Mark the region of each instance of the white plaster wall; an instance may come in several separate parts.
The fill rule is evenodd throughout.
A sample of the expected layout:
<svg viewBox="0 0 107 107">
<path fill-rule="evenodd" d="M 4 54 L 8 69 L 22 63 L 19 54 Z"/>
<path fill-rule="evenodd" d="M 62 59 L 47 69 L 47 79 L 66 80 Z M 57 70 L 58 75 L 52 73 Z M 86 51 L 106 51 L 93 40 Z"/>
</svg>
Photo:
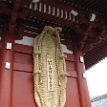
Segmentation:
<svg viewBox="0 0 107 107">
<path fill-rule="evenodd" d="M 34 38 L 25 36 L 24 35 L 22 40 L 15 40 L 15 43 L 25 45 L 34 47 L 33 46 Z M 63 44 L 61 44 L 61 46 L 63 50 L 63 52 L 69 54 L 73 54 L 73 51 L 68 49 L 67 50 L 67 46 Z"/>
</svg>

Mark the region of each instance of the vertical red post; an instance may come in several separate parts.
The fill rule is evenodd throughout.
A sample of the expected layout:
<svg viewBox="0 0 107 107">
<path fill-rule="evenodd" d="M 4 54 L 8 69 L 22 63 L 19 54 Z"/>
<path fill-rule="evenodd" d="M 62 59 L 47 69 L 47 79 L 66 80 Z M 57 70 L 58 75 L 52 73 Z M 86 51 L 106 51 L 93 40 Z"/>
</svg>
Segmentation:
<svg viewBox="0 0 107 107">
<path fill-rule="evenodd" d="M 82 53 L 79 51 L 77 51 L 75 55 L 76 59 L 76 64 L 75 62 L 76 66 L 76 69 L 78 77 L 78 87 L 80 99 L 81 107 L 91 107 L 91 103 L 88 90 L 86 79 L 83 77 L 83 73 L 85 73 L 84 64 L 84 63 L 80 61 L 80 56 L 82 56 Z"/>
<path fill-rule="evenodd" d="M 14 53 L 13 47 L 14 45 L 14 38 L 12 33 L 12 35 L 8 34 L 4 34 L 2 37 L 2 42 L 1 57 L 2 55 L 1 60 L 1 74 L 0 89 L 0 107 L 12 107 L 12 92 L 13 82 L 12 84 L 13 78 L 13 65 L 14 59 L 13 61 Z M 7 43 L 12 43 L 12 49 L 6 49 Z M 6 68 L 6 62 L 10 63 L 10 68 Z"/>
</svg>

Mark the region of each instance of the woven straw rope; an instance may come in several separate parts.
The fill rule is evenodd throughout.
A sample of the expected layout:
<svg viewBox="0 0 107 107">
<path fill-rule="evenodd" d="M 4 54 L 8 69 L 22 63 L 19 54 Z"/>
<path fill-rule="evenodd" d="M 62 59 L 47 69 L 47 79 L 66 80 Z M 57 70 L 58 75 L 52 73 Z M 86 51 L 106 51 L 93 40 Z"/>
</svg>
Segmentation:
<svg viewBox="0 0 107 107">
<path fill-rule="evenodd" d="M 39 36 L 35 38 L 34 45 L 33 55 L 34 61 L 34 94 L 35 102 L 37 103 L 38 107 L 64 107 L 66 100 L 66 93 L 65 91 L 67 78 L 66 67 L 64 54 L 61 48 L 60 37 L 59 38 L 59 33 L 61 30 L 61 28 L 53 28 L 48 26 L 47 25 Z M 51 64 L 52 70 L 52 85 L 51 89 L 52 90 L 48 89 L 48 80 L 47 59 L 51 60 L 52 62 L 52 66 Z"/>
</svg>

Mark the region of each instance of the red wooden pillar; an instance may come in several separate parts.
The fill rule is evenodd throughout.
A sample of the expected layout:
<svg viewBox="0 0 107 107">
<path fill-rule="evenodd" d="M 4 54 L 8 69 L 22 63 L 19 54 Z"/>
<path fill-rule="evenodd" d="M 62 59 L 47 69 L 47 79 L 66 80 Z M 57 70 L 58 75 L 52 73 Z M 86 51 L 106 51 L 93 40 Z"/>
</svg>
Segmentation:
<svg viewBox="0 0 107 107">
<path fill-rule="evenodd" d="M 14 52 L 13 48 L 14 44 L 14 39 L 13 35 L 9 34 L 4 34 L 2 37 L 2 42 L 1 57 L 1 74 L 0 89 L 0 107 L 12 107 L 12 92 L 13 82 L 12 84 L 13 76 L 13 61 L 14 63 L 13 58 L 13 52 L 14 54 L 13 50 Z M 12 43 L 12 48 L 10 49 L 6 49 L 7 45 L 7 43 Z M 6 61 L 9 65 L 10 64 L 10 69 L 9 66 L 6 68 Z"/>
<path fill-rule="evenodd" d="M 91 103 L 88 90 L 86 78 L 83 77 L 83 75 L 85 72 L 84 62 L 81 62 L 80 59 L 81 55 L 82 57 L 82 53 L 79 51 L 77 51 L 75 55 L 76 59 L 76 69 L 78 77 L 77 82 L 78 80 L 78 86 L 80 99 L 81 107 L 91 107 Z"/>
</svg>

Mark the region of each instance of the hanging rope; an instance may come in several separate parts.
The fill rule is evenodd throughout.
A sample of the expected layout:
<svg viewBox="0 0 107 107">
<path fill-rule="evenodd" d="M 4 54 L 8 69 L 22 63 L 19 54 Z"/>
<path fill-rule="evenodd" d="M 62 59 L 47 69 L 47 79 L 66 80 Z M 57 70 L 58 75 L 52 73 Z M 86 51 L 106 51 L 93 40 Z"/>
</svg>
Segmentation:
<svg viewBox="0 0 107 107">
<path fill-rule="evenodd" d="M 54 28 L 47 26 L 46 26 L 40 35 L 35 38 L 34 43 L 33 57 L 34 59 L 34 94 L 35 102 L 37 103 L 38 107 L 64 107 L 66 100 L 66 94 L 65 90 L 66 86 L 67 76 L 66 70 L 65 57 L 61 47 L 60 39 L 59 34 L 61 32 L 61 28 L 58 27 Z"/>
</svg>

